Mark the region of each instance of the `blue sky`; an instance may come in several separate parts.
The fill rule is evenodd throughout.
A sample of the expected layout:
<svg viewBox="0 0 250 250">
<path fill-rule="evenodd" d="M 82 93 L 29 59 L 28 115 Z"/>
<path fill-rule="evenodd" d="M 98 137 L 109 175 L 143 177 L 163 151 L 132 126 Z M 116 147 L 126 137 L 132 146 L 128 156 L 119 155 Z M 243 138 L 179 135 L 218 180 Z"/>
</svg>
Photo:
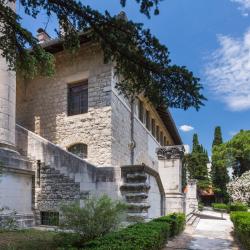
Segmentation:
<svg viewBox="0 0 250 250">
<path fill-rule="evenodd" d="M 153 16 L 149 19 L 139 13 L 138 7 L 135 1 L 129 0 L 126 8 L 124 10 L 119 4 L 119 0 L 85 0 L 85 2 L 102 11 L 108 9 L 111 14 L 116 14 L 122 10 L 126 11 L 128 18 L 137 22 L 141 22 L 169 48 L 172 63 L 187 66 L 197 76 L 201 78 L 201 82 L 204 86 L 204 94 L 208 99 L 204 106 L 198 112 L 192 109 L 187 111 L 177 110 L 171 110 L 184 143 L 191 145 L 193 132 L 198 133 L 200 141 L 206 148 L 210 152 L 213 135 L 214 127 L 220 125 L 222 129 L 224 140 L 228 140 L 241 129 L 250 129 L 250 0 L 163 0 L 160 4 L 160 16 Z M 41 16 L 36 20 L 25 17 L 22 23 L 27 27 L 35 32 L 38 27 L 45 27 L 47 20 Z M 55 20 L 50 20 L 46 30 L 52 35 L 55 27 Z M 17 12 L 21 10 L 17 6 Z"/>
</svg>

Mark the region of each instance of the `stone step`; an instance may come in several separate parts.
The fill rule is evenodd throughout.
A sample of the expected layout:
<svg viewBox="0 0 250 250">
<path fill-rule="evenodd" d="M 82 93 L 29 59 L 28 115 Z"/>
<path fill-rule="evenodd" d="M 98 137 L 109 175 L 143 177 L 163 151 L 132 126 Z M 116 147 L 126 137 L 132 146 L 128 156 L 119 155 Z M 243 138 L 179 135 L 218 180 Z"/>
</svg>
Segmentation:
<svg viewBox="0 0 250 250">
<path fill-rule="evenodd" d="M 143 212 L 143 211 L 147 212 L 150 207 L 151 206 L 147 203 L 145 202 L 143 203 L 128 203 L 128 209 L 130 213 L 132 213 Z"/>
<path fill-rule="evenodd" d="M 122 185 L 120 189 L 122 190 L 120 191 L 137 192 L 148 192 L 149 188 L 150 190 L 150 185 L 149 185 L 146 183 L 126 183 Z"/>
<path fill-rule="evenodd" d="M 148 218 L 148 214 L 146 213 L 140 213 L 142 212 L 138 213 L 129 213 L 131 212 L 127 213 L 127 221 L 130 222 L 137 222 L 144 221 Z"/>
<path fill-rule="evenodd" d="M 125 194 L 125 195 L 127 202 L 141 202 L 146 199 L 148 198 L 148 194 L 144 192 L 140 192 L 142 193 L 129 193 Z"/>
<path fill-rule="evenodd" d="M 137 173 L 128 173 L 126 177 L 127 182 L 141 182 L 146 181 L 147 177 L 148 176 L 144 173 L 140 173 L 136 172 Z"/>
</svg>

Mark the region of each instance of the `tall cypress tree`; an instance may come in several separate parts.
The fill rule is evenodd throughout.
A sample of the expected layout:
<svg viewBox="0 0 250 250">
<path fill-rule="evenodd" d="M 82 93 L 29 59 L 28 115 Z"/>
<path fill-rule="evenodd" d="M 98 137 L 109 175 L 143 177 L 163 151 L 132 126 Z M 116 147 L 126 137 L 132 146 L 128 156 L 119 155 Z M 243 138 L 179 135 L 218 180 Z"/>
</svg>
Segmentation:
<svg viewBox="0 0 250 250">
<path fill-rule="evenodd" d="M 217 201 L 222 202 L 227 202 L 228 200 L 227 188 L 226 186 L 229 181 L 229 177 L 227 167 L 221 163 L 223 161 L 218 160 L 214 155 L 214 148 L 217 146 L 221 145 L 223 142 L 222 136 L 221 129 L 218 125 L 215 129 L 214 134 L 214 138 L 212 146 L 212 165 L 211 172 L 212 182 L 216 198 Z"/>
<path fill-rule="evenodd" d="M 196 152 L 199 151 L 200 146 L 199 143 L 198 135 L 195 133 L 193 136 L 193 143 L 192 152 Z"/>
<path fill-rule="evenodd" d="M 214 138 L 213 142 L 212 147 L 218 145 L 222 144 L 223 142 L 221 130 L 221 127 L 219 126 L 218 125 L 215 129 L 214 134 Z"/>
<path fill-rule="evenodd" d="M 191 153 L 185 156 L 184 163 L 186 169 L 188 173 L 189 178 L 198 180 L 198 185 L 200 188 L 204 188 L 208 187 L 209 183 L 208 176 L 208 172 L 207 167 L 208 159 L 206 151 L 203 146 L 199 143 L 198 135 L 194 133 L 193 138 L 193 148 Z"/>
</svg>

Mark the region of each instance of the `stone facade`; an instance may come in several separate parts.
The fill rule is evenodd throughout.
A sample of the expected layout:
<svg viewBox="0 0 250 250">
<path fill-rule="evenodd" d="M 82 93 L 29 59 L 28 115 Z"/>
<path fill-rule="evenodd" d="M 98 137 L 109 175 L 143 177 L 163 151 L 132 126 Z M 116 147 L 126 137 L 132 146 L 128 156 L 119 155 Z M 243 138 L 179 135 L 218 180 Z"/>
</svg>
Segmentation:
<svg viewBox="0 0 250 250">
<path fill-rule="evenodd" d="M 16 137 L 14 148 L 18 153 L 9 152 L 7 157 L 0 149 L 0 158 L 6 169 L 17 168 L 20 174 L 25 172 L 28 176 L 26 182 L 27 186 L 24 193 L 26 200 L 25 204 L 27 212 L 33 212 L 39 225 L 41 212 L 49 212 L 58 211 L 60 204 L 73 201 L 78 201 L 83 205 L 85 199 L 91 196 L 99 196 L 106 193 L 113 199 L 122 199 L 130 205 L 128 217 L 130 221 L 136 219 L 151 219 L 163 215 L 174 207 L 176 211 L 181 211 L 182 201 L 181 184 L 181 158 L 164 158 L 164 164 L 168 164 L 174 160 L 174 165 L 165 170 L 165 165 L 161 165 L 162 159 L 157 157 L 156 148 L 166 145 L 173 145 L 181 141 L 169 113 L 167 122 L 172 124 L 171 131 L 161 115 L 148 101 L 141 97 L 136 100 L 133 132 L 135 145 L 134 156 L 134 165 L 130 166 L 131 122 L 131 108 L 129 102 L 115 90 L 115 77 L 113 65 L 103 63 L 103 54 L 99 47 L 90 43 L 84 43 L 77 54 L 71 55 L 61 51 L 55 52 L 56 64 L 56 74 L 50 78 L 41 77 L 31 80 L 23 79 L 18 74 L 16 104 L 17 122 L 15 132 L 11 132 L 12 140 Z M 76 115 L 68 115 L 69 105 L 68 97 L 70 85 L 84 81 L 88 83 L 88 112 Z M 78 143 L 82 143 L 88 146 L 87 159 L 81 158 L 68 152 L 69 147 Z M 20 212 L 26 212 L 19 208 L 20 199 L 14 198 L 12 209 L 18 208 Z M 173 198 L 169 199 L 171 187 L 175 190 Z M 20 190 L 23 190 L 25 184 L 21 184 Z M 14 192 L 13 197 L 17 197 L 18 192 Z M 6 200 L 11 197 L 7 195 Z"/>
<path fill-rule="evenodd" d="M 165 210 L 166 214 L 174 212 L 185 212 L 184 205 L 184 195 L 182 189 L 182 160 L 185 151 L 184 146 L 174 146 L 162 147 L 157 149 L 157 153 L 159 160 L 159 172 L 163 185 L 165 193 L 165 205 L 166 203 Z"/>
<path fill-rule="evenodd" d="M 111 80 L 111 65 L 107 65 L 103 64 L 102 54 L 100 50 L 94 46 L 87 45 L 82 47 L 77 56 L 73 57 L 64 52 L 59 52 L 56 56 L 56 74 L 51 78 L 37 78 L 33 80 L 18 80 L 17 85 L 17 123 L 34 132 L 54 143 L 66 149 L 73 144 L 78 143 L 84 143 L 88 145 L 88 161 L 99 166 L 111 166 L 111 90 L 110 86 Z M 88 80 L 88 112 L 86 113 L 73 116 L 68 116 L 68 84 L 72 84 L 84 80 Z"/>
<path fill-rule="evenodd" d="M 18 77 L 17 86 L 17 123 L 34 132 L 65 149 L 76 143 L 83 143 L 88 145 L 88 154 L 87 161 L 98 166 L 118 166 L 130 164 L 130 150 L 128 146 L 130 142 L 130 115 L 131 111 L 129 103 L 122 95 L 118 94 L 115 88 L 115 79 L 112 65 L 103 63 L 103 56 L 101 50 L 96 46 L 89 44 L 85 44 L 81 48 L 78 54 L 73 57 L 63 51 L 56 54 L 56 74 L 51 78 L 37 78 L 33 80 L 24 80 Z M 158 161 L 155 150 L 160 144 L 145 125 L 145 122 L 140 121 L 138 117 L 138 107 L 137 105 L 134 122 L 134 135 L 136 144 L 135 153 L 135 164 L 144 164 L 157 169 Z M 88 80 L 88 113 L 71 116 L 68 115 L 68 85 L 74 83 Z M 168 144 L 173 145 L 174 141 L 169 132 L 164 125 L 155 108 L 144 100 L 145 110 L 147 109 L 150 113 L 150 119 L 154 119 L 156 124 L 164 135 Z"/>
</svg>

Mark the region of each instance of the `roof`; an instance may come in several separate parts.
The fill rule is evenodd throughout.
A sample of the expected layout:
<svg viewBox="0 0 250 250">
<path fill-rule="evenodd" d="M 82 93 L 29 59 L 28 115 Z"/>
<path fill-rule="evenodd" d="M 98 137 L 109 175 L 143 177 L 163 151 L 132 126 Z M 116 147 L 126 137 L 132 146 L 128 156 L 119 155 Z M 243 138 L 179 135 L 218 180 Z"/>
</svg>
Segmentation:
<svg viewBox="0 0 250 250">
<path fill-rule="evenodd" d="M 182 145 L 183 143 L 177 128 L 171 114 L 169 110 L 165 108 L 156 108 L 157 111 L 163 122 L 173 139 L 175 145 Z"/>
<path fill-rule="evenodd" d="M 171 114 L 169 110 L 165 108 L 156 108 L 157 111 L 159 115 L 170 134 L 173 139 L 175 145 L 182 145 L 183 143 L 177 128 Z M 45 50 L 51 53 L 56 53 L 61 51 L 64 49 L 63 44 L 63 40 L 59 38 L 57 39 L 50 40 L 48 41 L 43 43 L 42 46 Z M 90 41 L 90 39 L 86 37 L 86 33 L 81 33 L 79 36 L 80 40 L 80 44 L 82 44 Z"/>
</svg>

